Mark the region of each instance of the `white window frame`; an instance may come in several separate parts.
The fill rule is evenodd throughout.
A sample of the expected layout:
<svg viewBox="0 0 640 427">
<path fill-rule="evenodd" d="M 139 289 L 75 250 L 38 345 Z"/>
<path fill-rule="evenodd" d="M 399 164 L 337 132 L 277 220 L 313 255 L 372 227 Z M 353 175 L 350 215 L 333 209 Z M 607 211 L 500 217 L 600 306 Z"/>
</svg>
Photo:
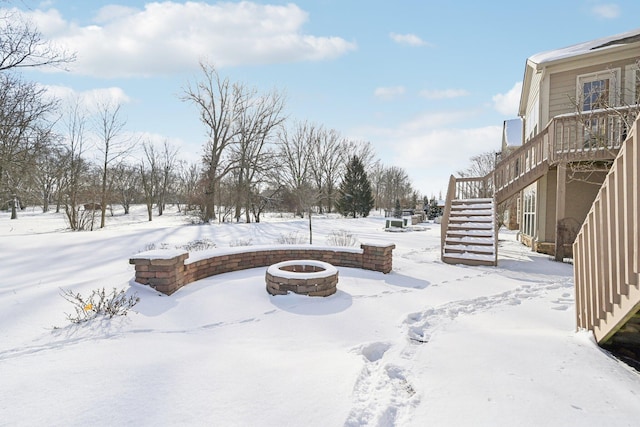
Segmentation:
<svg viewBox="0 0 640 427">
<path fill-rule="evenodd" d="M 636 93 L 636 90 L 638 86 L 637 82 L 640 81 L 640 59 L 638 63 L 627 65 L 625 68 L 625 103 L 628 105 L 633 105 L 637 104 L 637 101 L 640 94 Z"/>
<path fill-rule="evenodd" d="M 531 237 L 535 236 L 536 228 L 536 216 L 537 194 L 537 189 L 535 184 L 523 190 L 522 197 L 522 215 L 521 230 L 523 234 Z"/>
<path fill-rule="evenodd" d="M 613 68 L 591 73 L 578 75 L 576 79 L 576 99 L 581 112 L 586 110 L 582 110 L 584 98 L 583 87 L 584 83 L 592 82 L 602 80 L 609 80 L 609 106 L 617 106 L 619 102 L 621 68 Z"/>
</svg>

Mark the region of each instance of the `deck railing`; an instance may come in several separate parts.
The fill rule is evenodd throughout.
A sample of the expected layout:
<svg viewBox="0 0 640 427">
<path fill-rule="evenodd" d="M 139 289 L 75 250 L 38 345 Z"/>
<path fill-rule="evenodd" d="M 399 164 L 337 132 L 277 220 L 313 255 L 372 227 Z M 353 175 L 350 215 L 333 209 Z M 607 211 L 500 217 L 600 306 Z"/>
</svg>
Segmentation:
<svg viewBox="0 0 640 427">
<path fill-rule="evenodd" d="M 640 309 L 640 252 L 639 248 L 640 234 L 639 218 L 640 204 L 640 149 L 638 141 L 640 133 L 640 119 L 637 119 L 629 132 L 616 130 L 619 134 L 627 136 L 611 168 L 573 245 L 577 324 L 579 328 L 592 330 L 598 343 L 604 343 Z"/>
<path fill-rule="evenodd" d="M 514 194 L 541 177 L 548 170 L 549 166 L 562 162 L 614 159 L 640 109 L 638 105 L 603 109 L 561 115 L 554 117 L 544 129 L 520 147 L 500 159 L 493 171 L 484 177 L 472 178 L 482 183 L 480 185 L 495 192 L 496 202 L 501 203 Z"/>
</svg>

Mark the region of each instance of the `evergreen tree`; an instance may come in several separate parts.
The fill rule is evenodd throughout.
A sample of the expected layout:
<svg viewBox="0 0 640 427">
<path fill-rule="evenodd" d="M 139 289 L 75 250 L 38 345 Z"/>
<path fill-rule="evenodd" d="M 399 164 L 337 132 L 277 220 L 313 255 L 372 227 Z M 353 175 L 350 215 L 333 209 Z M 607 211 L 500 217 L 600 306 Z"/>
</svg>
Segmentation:
<svg viewBox="0 0 640 427">
<path fill-rule="evenodd" d="M 438 207 L 438 202 L 435 197 L 434 198 L 433 196 L 429 202 L 427 216 L 428 220 L 432 220 L 442 215 L 442 208 Z"/>
<path fill-rule="evenodd" d="M 367 217 L 374 204 L 374 200 L 371 189 L 371 185 L 363 166 L 362 161 L 356 156 L 352 156 L 347 164 L 346 172 L 341 183 L 339 190 L 339 197 L 336 203 L 336 210 L 344 216 L 353 216 L 354 218 L 360 216 Z"/>
<path fill-rule="evenodd" d="M 402 212 L 401 205 L 399 199 L 397 199 L 395 200 L 394 213 L 394 217 L 399 218 L 403 217 L 402 216 Z"/>
</svg>

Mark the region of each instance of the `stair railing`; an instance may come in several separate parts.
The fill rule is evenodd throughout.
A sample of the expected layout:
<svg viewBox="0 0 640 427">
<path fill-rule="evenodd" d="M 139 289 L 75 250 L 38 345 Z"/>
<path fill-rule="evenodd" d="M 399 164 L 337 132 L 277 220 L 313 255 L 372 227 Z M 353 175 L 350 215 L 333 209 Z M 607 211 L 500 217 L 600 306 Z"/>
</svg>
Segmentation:
<svg viewBox="0 0 640 427">
<path fill-rule="evenodd" d="M 455 198 L 457 178 L 452 175 L 450 177 L 445 204 L 441 221 L 441 260 L 444 255 L 446 237 L 448 229 L 452 202 Z"/>
<path fill-rule="evenodd" d="M 493 198 L 494 191 L 493 174 L 491 173 L 483 177 L 456 177 L 452 175 L 450 177 L 445 206 L 441 222 L 441 255 L 444 255 L 445 242 L 448 229 L 451 207 L 453 200 L 475 199 L 482 198 Z M 497 229 L 496 231 L 496 246 L 497 244 Z"/>
<path fill-rule="evenodd" d="M 640 206 L 640 148 L 639 143 L 640 117 L 635 122 L 620 150 L 573 244 L 577 327 L 592 330 L 598 343 L 604 343 L 640 309 L 640 252 L 639 248 L 640 234 L 639 216 Z"/>
</svg>

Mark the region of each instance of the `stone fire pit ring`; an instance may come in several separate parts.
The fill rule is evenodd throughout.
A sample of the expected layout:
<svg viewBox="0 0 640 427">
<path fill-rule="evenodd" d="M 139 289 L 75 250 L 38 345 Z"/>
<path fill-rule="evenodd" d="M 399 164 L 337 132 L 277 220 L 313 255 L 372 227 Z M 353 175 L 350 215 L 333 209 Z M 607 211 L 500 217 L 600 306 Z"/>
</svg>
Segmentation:
<svg viewBox="0 0 640 427">
<path fill-rule="evenodd" d="M 302 295 L 326 297 L 333 294 L 337 291 L 338 275 L 338 270 L 332 265 L 325 262 L 314 260 L 291 260 L 273 264 L 267 269 L 265 277 L 267 292 L 272 295 L 285 295 L 291 292 Z"/>
</svg>

